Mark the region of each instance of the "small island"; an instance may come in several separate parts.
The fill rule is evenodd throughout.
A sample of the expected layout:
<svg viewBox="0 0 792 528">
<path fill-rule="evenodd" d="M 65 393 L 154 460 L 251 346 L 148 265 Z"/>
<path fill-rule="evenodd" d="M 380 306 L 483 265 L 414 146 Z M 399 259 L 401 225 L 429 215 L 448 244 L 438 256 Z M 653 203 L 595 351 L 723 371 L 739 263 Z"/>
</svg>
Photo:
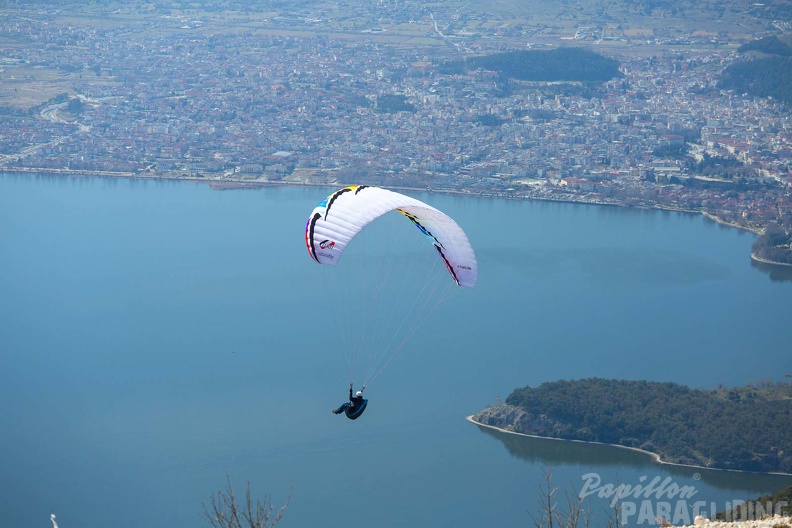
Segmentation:
<svg viewBox="0 0 792 528">
<path fill-rule="evenodd" d="M 536 388 L 527 387 L 514 390 L 504 404 L 487 408 L 471 417 L 472 422 L 516 433 L 560 439 L 604 443 L 646 451 L 662 462 L 719 469 L 792 474 L 792 384 L 767 382 L 735 388 L 695 389 L 674 383 L 616 380 L 592 378 L 579 380 L 547 382 Z"/>
</svg>

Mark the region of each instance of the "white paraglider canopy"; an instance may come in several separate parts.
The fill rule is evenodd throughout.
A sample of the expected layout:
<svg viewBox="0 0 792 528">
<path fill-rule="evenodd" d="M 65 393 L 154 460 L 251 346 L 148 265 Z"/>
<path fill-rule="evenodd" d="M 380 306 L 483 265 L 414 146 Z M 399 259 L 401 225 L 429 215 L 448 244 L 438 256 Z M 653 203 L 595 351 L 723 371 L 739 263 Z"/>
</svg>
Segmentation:
<svg viewBox="0 0 792 528">
<path fill-rule="evenodd" d="M 305 234 L 306 247 L 312 259 L 322 265 L 323 289 L 327 293 L 328 305 L 319 324 L 332 324 L 333 341 L 341 348 L 346 359 L 350 382 L 362 380 L 361 387 L 370 384 L 439 305 L 457 291 L 475 286 L 479 274 L 475 253 L 464 231 L 451 217 L 436 208 L 409 196 L 377 187 L 351 186 L 334 192 L 316 206 L 308 218 Z M 408 226 L 412 222 L 418 232 Z"/>
</svg>

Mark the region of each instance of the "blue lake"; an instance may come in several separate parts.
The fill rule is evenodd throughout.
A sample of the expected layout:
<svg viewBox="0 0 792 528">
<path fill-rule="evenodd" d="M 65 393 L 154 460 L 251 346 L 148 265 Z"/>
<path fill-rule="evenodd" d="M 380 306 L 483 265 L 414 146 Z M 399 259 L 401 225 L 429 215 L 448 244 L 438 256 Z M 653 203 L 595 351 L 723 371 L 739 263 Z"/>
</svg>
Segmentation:
<svg viewBox="0 0 792 528">
<path fill-rule="evenodd" d="M 700 216 L 658 211 L 408 193 L 452 215 L 466 231 L 478 255 L 480 274 L 476 288 L 459 293 L 435 311 L 367 392 L 369 410 L 355 423 L 328 412 L 346 398 L 347 372 L 332 336 L 334 330 L 314 264 L 304 249 L 304 229 L 308 213 L 333 189 L 276 187 L 245 191 L 218 191 L 193 183 L 0 175 L 0 527 L 46 526 L 54 511 L 62 528 L 205 526 L 201 506 L 229 479 L 239 492 L 249 480 L 253 497 L 270 495 L 277 506 L 292 497 L 281 526 L 350 527 L 527 526 L 538 512 L 538 494 L 548 467 L 556 484 L 577 495 L 586 473 L 597 473 L 604 482 L 637 483 L 641 477 L 671 477 L 676 484 L 696 487 L 696 499 L 717 504 L 758 496 L 792 484 L 792 477 L 738 474 L 659 465 L 639 454 L 613 448 L 514 437 L 484 430 L 465 421 L 465 417 L 507 396 L 514 388 L 562 379 L 597 377 L 672 381 L 695 387 L 733 386 L 766 379 L 781 381 L 792 368 L 792 282 L 787 274 L 753 265 L 748 257 L 755 235 L 718 225 Z M 594 515 L 603 516 L 609 501 L 593 497 Z"/>
</svg>

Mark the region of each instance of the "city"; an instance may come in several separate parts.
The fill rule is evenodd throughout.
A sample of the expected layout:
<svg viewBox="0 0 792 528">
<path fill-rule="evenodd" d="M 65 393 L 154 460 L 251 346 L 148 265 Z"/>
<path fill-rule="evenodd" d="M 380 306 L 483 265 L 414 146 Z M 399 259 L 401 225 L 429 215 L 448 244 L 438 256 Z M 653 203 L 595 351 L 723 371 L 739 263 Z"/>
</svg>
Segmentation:
<svg viewBox="0 0 792 528">
<path fill-rule="evenodd" d="M 792 528 L 792 363 L 792 23 L 792 0 L 256 0 L 0 0 L 0 375 L 1 527 L 97 528 L 111 526 L 239 528 L 235 520 L 258 526 L 385 527 L 660 526 L 686 528 Z"/>
<path fill-rule="evenodd" d="M 737 45 L 678 37 L 655 53 L 626 54 L 624 48 L 591 48 L 606 55 L 616 50 L 622 75 L 592 90 L 580 83 L 522 83 L 505 93 L 498 73 L 482 69 L 444 75 L 443 64 L 471 52 L 496 52 L 503 45 L 462 35 L 449 46 L 393 46 L 371 37 L 388 31 L 382 28 L 355 29 L 356 38 L 331 38 L 319 30 L 304 33 L 206 30 L 202 22 L 189 17 L 155 13 L 132 25 L 66 25 L 15 15 L 4 22 L 0 77 L 8 90 L 34 85 L 34 79 L 14 76 L 19 68 L 52 72 L 69 79 L 68 87 L 38 105 L 4 107 L 0 120 L 0 171 L 195 179 L 223 188 L 255 185 L 360 183 L 526 199 L 577 201 L 702 212 L 720 221 L 758 232 L 792 210 L 792 133 L 788 108 L 777 101 L 728 92 L 717 88 L 720 72 L 737 58 Z M 739 167 L 739 175 L 696 172 L 690 164 L 705 158 L 728 160 Z M 584 26 L 557 44 L 594 46 L 605 37 Z M 319 26 L 324 22 L 296 15 L 276 17 L 277 24 Z M 426 31 L 448 39 L 431 13 L 411 13 L 425 18 Z M 405 109 L 393 111 L 378 104 L 390 96 L 402 99 Z"/>
</svg>

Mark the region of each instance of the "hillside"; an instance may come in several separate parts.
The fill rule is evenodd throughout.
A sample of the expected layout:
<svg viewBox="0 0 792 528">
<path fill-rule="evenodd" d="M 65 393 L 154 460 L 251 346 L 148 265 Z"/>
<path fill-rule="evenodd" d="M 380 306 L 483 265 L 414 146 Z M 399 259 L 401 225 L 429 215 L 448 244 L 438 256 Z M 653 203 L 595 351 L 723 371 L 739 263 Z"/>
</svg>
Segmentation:
<svg viewBox="0 0 792 528">
<path fill-rule="evenodd" d="M 658 455 L 663 461 L 722 469 L 792 473 L 792 385 L 784 384 L 711 390 L 693 389 L 678 384 L 641 381 L 610 380 L 594 378 L 574 381 L 560 381 L 545 383 L 536 388 L 527 387 L 513 391 L 506 401 L 506 405 L 488 408 L 472 417 L 475 422 L 521 433 L 563 439 L 599 442 L 641 449 Z"/>
<path fill-rule="evenodd" d="M 749 503 L 761 504 L 765 511 L 772 511 L 778 514 L 785 515 L 792 515 L 792 486 L 787 486 L 771 495 L 767 495 L 760 497 L 745 500 Z M 727 510 L 716 514 L 715 519 L 722 520 L 739 519 L 742 512 L 738 506 L 735 510 Z"/>
</svg>

